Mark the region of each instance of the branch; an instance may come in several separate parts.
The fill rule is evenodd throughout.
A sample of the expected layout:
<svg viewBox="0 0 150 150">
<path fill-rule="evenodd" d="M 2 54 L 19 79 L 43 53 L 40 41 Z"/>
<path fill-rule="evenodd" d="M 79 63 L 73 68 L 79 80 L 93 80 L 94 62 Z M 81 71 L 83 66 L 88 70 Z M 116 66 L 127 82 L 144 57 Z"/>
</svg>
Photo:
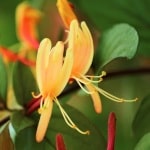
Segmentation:
<svg viewBox="0 0 150 150">
<path fill-rule="evenodd" d="M 105 79 L 109 79 L 113 77 L 124 76 L 134 75 L 145 74 L 150 74 L 150 68 L 139 68 L 137 69 L 129 69 L 125 70 L 117 71 L 108 72 L 106 76 L 102 77 Z M 30 114 L 38 108 L 40 104 L 40 97 L 37 99 L 33 99 L 28 103 L 30 104 L 27 104 L 27 112 L 28 116 Z M 80 88 L 76 82 L 74 82 L 68 86 L 67 87 L 58 98 L 64 97 L 66 95 L 76 91 L 80 89 Z"/>
<path fill-rule="evenodd" d="M 117 71 L 108 72 L 106 76 L 102 77 L 105 79 L 108 79 L 112 77 L 124 76 L 133 75 L 149 74 L 150 74 L 150 68 L 138 68 L 136 69 L 129 69 L 125 70 Z"/>
</svg>

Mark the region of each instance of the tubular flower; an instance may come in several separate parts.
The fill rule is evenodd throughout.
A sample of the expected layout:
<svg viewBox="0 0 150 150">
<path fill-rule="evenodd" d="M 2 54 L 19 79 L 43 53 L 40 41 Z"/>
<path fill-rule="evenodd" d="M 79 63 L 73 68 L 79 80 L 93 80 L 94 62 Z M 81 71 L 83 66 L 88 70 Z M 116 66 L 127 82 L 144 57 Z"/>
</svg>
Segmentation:
<svg viewBox="0 0 150 150">
<path fill-rule="evenodd" d="M 128 100 L 123 99 L 112 95 L 95 85 L 96 84 L 100 83 L 103 79 L 102 77 L 106 75 L 106 72 L 102 71 L 102 74 L 98 76 L 95 76 L 85 75 L 89 69 L 92 63 L 94 51 L 93 44 L 93 42 L 91 34 L 85 22 L 81 22 L 81 28 L 79 25 L 76 19 L 71 22 L 70 29 L 68 36 L 69 45 L 70 49 L 73 49 L 74 53 L 74 60 L 71 74 L 70 79 L 72 79 L 76 81 L 83 90 L 87 93 L 91 95 L 93 101 L 94 107 L 96 112 L 99 113 L 102 111 L 101 103 L 99 93 L 103 95 L 111 100 L 118 102 L 130 102 L 135 101 L 138 99 Z M 85 86 L 85 87 L 83 86 L 84 84 Z M 86 90 L 85 88 L 86 86 Z"/>
<path fill-rule="evenodd" d="M 70 25 L 70 24 L 72 20 L 77 19 L 76 15 L 74 13 L 70 3 L 66 0 L 57 0 L 57 4 L 58 10 L 65 26 L 68 30 Z"/>
<path fill-rule="evenodd" d="M 22 42 L 23 45 L 27 45 L 27 46 L 32 48 L 37 49 L 39 45 L 37 32 L 36 29 L 37 23 L 38 23 L 41 16 L 41 12 L 36 9 L 32 7 L 26 2 L 23 2 L 17 6 L 16 11 L 16 27 L 17 35 L 18 39 Z"/>
<path fill-rule="evenodd" d="M 67 124 L 72 128 L 82 133 L 76 126 L 72 121 L 65 111 L 61 106 L 57 98 L 57 97 L 63 90 L 67 83 L 69 79 L 73 62 L 73 55 L 72 51 L 67 50 L 65 57 L 64 56 L 64 43 L 60 41 L 57 42 L 55 46 L 51 49 L 51 43 L 49 39 L 45 38 L 40 44 L 37 55 L 36 66 L 37 82 L 39 87 L 40 93 L 37 97 L 40 97 L 41 99 L 40 107 L 38 111 L 41 114 L 36 134 L 36 139 L 38 142 L 42 141 L 46 132 L 51 115 L 53 106 L 53 102 L 55 102 L 60 109 L 61 112 Z"/>
</svg>

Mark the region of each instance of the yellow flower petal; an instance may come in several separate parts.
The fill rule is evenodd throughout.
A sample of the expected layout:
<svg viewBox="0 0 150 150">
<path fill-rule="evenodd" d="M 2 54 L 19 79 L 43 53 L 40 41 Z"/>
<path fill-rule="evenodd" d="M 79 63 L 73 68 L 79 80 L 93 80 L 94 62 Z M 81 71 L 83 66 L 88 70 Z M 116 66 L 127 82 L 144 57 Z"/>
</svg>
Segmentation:
<svg viewBox="0 0 150 150">
<path fill-rule="evenodd" d="M 82 64 L 84 67 L 84 69 L 82 69 L 82 74 L 85 74 L 89 69 L 92 63 L 94 54 L 94 49 L 92 36 L 85 22 L 81 22 L 81 26 L 83 33 L 83 37 L 84 37 L 86 41 L 85 43 L 85 47 L 83 47 L 82 53 L 87 55 L 84 55 L 84 65 L 82 62 Z"/>
<path fill-rule="evenodd" d="M 60 41 L 56 43 L 56 44 L 51 50 L 51 43 L 49 39 L 44 39 L 40 44 L 37 56 L 36 66 L 37 80 L 39 87 L 41 93 L 44 97 L 48 95 L 51 95 L 51 97 L 57 97 L 62 90 L 63 90 L 67 83 L 70 77 L 71 69 L 72 71 L 73 57 L 73 51 L 71 50 L 67 50 L 66 55 L 64 60 L 64 43 Z"/>
<path fill-rule="evenodd" d="M 63 66 L 63 64 L 64 56 L 63 58 L 64 52 L 64 46 L 63 42 L 60 42 L 60 41 L 55 44 L 57 45 L 53 47 L 50 52 L 49 56 L 49 60 L 48 65 L 45 71 L 46 76 L 45 81 L 46 81 L 45 84 L 45 88 L 50 95 L 54 95 L 55 97 L 58 96 L 53 93 L 54 91 L 53 89 L 59 88 L 54 86 L 56 86 L 55 84 L 57 81 L 59 77 L 59 74 L 61 74 L 61 70 Z"/>
<path fill-rule="evenodd" d="M 97 113 L 101 113 L 102 111 L 102 107 L 101 100 L 99 94 L 97 90 L 95 90 L 94 85 L 90 84 L 85 84 L 85 85 L 87 88 L 90 93 L 91 91 L 91 94 L 90 94 L 92 98 L 93 103 L 95 110 Z"/>
<path fill-rule="evenodd" d="M 71 22 L 70 29 L 68 38 L 69 42 L 69 48 L 74 50 L 74 61 L 71 75 L 76 77 L 81 74 L 83 74 L 84 75 L 88 70 L 89 69 L 92 62 L 94 53 L 93 42 L 91 34 L 85 22 L 82 22 L 81 24 L 81 28 L 80 28 L 78 23 L 77 20 L 74 20 Z"/>
<path fill-rule="evenodd" d="M 57 0 L 57 4 L 58 10 L 65 26 L 65 27 L 69 29 L 70 24 L 72 20 L 77 19 L 76 16 L 73 11 L 68 1 L 66 0 Z"/>
<path fill-rule="evenodd" d="M 51 117 L 53 105 L 53 103 L 52 98 L 51 100 L 48 96 L 45 100 L 46 101 L 48 101 L 48 105 L 46 106 L 45 107 L 41 114 L 37 129 L 36 134 L 36 140 L 37 142 L 41 142 L 43 139 L 45 135 L 46 131 L 48 127 L 49 122 Z"/>
<path fill-rule="evenodd" d="M 57 81 L 54 86 L 54 90 L 53 91 L 55 95 L 59 95 L 65 87 L 69 80 L 72 68 L 73 62 L 73 51 L 68 49 L 67 48 L 66 55 L 64 61 L 64 63 L 60 72 L 57 78 Z"/>
<path fill-rule="evenodd" d="M 36 64 L 36 72 L 38 85 L 40 90 L 42 94 L 44 93 L 45 79 L 46 76 L 45 71 L 48 65 L 49 57 L 49 55 L 51 47 L 51 41 L 48 39 L 46 38 L 42 40 L 39 47 L 37 55 Z"/>
</svg>

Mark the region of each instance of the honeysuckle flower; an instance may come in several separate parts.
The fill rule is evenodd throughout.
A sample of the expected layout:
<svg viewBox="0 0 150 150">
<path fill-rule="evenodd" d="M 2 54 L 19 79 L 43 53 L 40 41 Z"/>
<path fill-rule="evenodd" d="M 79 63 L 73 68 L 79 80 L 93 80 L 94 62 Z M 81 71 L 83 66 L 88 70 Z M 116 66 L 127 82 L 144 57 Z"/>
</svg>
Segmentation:
<svg viewBox="0 0 150 150">
<path fill-rule="evenodd" d="M 73 62 L 73 51 L 68 49 L 67 49 L 65 57 L 64 56 L 64 43 L 60 41 L 57 42 L 55 46 L 51 49 L 51 41 L 46 38 L 41 41 L 41 42 L 38 50 L 36 64 L 36 69 L 37 81 L 40 93 L 37 97 L 40 97 L 41 99 L 40 107 L 38 111 L 41 114 L 40 119 L 38 125 L 36 134 L 36 138 L 37 142 L 39 142 L 43 140 L 45 133 L 47 129 L 48 125 L 51 115 L 53 106 L 53 102 L 55 102 L 59 108 L 63 116 L 65 121 L 71 128 L 75 129 L 81 133 L 85 134 L 88 132 L 84 132 L 79 129 L 73 122 L 62 107 L 59 102 L 57 98 L 57 97 L 63 90 L 67 83 L 69 79 L 72 68 Z"/>
<path fill-rule="evenodd" d="M 29 46 L 27 47 L 37 49 L 39 45 L 38 38 L 37 29 L 36 31 L 37 25 L 37 24 L 39 21 L 41 16 L 41 12 L 38 10 L 32 7 L 29 3 L 25 2 L 23 2 L 19 4 L 16 9 L 16 30 L 17 36 L 19 40 L 25 46 Z"/>
<path fill-rule="evenodd" d="M 103 95 L 111 100 L 118 102 L 130 102 L 138 100 L 136 99 L 138 98 L 131 100 L 127 100 L 114 96 L 95 85 L 96 84 L 102 81 L 103 79 L 102 77 L 106 75 L 106 72 L 102 71 L 102 74 L 98 76 L 94 76 L 86 75 L 86 74 L 89 69 L 91 65 L 93 60 L 94 50 L 92 37 L 90 32 L 85 22 L 81 22 L 81 26 L 79 26 L 79 24 L 77 20 L 73 20 L 70 25 L 70 28 L 68 36 L 69 46 L 71 50 L 72 48 L 74 52 L 73 56 L 74 56 L 73 60 L 74 59 L 72 70 L 70 78 L 75 80 L 83 90 L 87 93 L 91 95 L 93 101 L 94 107 L 96 112 L 99 113 L 102 111 L 101 103 L 99 93 Z M 75 40 L 72 40 L 72 36 L 73 38 Z M 83 86 L 84 84 L 85 86 L 85 87 Z M 84 88 L 86 87 L 87 89 Z"/>
<path fill-rule="evenodd" d="M 75 19 L 77 19 L 77 18 L 74 12 L 73 11 L 72 6 L 71 8 L 71 3 L 68 2 L 68 0 L 57 0 L 57 6 L 59 13 L 66 28 L 69 29 L 71 21 Z"/>
</svg>

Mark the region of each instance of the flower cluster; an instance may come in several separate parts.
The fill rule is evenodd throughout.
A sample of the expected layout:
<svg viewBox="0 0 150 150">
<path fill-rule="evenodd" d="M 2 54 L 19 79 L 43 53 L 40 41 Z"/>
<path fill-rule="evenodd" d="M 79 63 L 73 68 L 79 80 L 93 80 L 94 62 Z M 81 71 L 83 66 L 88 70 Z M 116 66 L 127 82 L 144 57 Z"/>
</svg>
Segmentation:
<svg viewBox="0 0 150 150">
<path fill-rule="evenodd" d="M 76 130 L 82 134 L 89 134 L 91 131 L 82 131 L 78 128 L 65 111 L 60 104 L 57 98 L 61 93 L 66 86 L 71 81 L 76 81 L 83 91 L 91 95 L 94 107 L 97 113 L 101 113 L 102 109 L 99 93 L 112 100 L 118 102 L 132 102 L 137 100 L 136 98 L 132 100 L 126 100 L 115 96 L 110 94 L 97 86 L 97 84 L 101 82 L 106 74 L 103 70 L 100 76 L 86 75 L 91 66 L 93 59 L 94 53 L 94 49 L 92 36 L 90 31 L 85 21 L 79 22 L 72 8 L 70 3 L 66 0 L 57 0 L 57 7 L 65 27 L 67 30 L 67 39 L 64 41 L 58 41 L 53 47 L 50 39 L 44 38 L 41 42 L 38 47 L 36 62 L 36 76 L 40 94 L 36 95 L 34 93 L 32 97 L 40 99 L 40 107 L 38 111 L 40 115 L 40 119 L 38 125 L 36 134 L 36 138 L 37 142 L 41 142 L 45 135 L 51 116 L 54 101 L 59 108 L 66 123 L 72 128 Z M 38 18 L 39 20 L 40 13 L 36 11 L 32 8 L 28 7 L 26 3 L 24 3 L 16 10 L 19 12 L 18 21 L 19 30 L 18 35 L 20 39 L 23 43 L 26 43 L 34 48 L 36 48 L 38 44 L 35 28 Z M 27 28 L 23 27 L 27 19 L 28 21 Z"/>
</svg>

